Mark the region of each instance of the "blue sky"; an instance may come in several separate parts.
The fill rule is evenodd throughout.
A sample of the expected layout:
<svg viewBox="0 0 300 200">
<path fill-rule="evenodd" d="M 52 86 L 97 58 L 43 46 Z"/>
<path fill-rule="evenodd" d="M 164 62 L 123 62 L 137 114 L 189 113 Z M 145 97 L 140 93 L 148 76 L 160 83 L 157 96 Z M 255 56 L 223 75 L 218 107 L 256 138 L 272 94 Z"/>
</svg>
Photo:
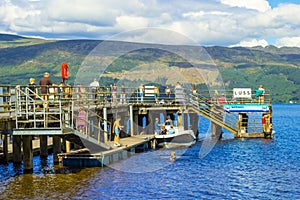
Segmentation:
<svg viewBox="0 0 300 200">
<path fill-rule="evenodd" d="M 223 46 L 259 46 L 275 45 L 279 47 L 286 46 L 295 46 L 300 47 L 300 0 L 185 0 L 83 0 L 0 0 L 0 33 L 16 34 L 18 35 L 51 39 L 108 39 L 123 32 L 144 28 L 157 28 L 169 30 L 182 35 L 194 41 L 200 45 L 210 46 L 214 45 Z M 150 36 L 140 35 L 139 38 L 142 42 L 147 42 Z M 151 36 L 152 39 L 159 36 Z"/>
</svg>

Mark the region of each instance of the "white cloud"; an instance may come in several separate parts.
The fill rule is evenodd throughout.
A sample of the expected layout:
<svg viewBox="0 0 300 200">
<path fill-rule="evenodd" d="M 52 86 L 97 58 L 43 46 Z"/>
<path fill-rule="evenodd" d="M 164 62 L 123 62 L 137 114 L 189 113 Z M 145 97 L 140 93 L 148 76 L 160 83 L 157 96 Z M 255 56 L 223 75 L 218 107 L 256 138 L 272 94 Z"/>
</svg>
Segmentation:
<svg viewBox="0 0 300 200">
<path fill-rule="evenodd" d="M 148 21 L 147 19 L 143 17 L 129 16 L 120 16 L 116 18 L 117 26 L 118 27 L 119 27 L 123 30 L 127 30 L 134 29 L 138 28 L 147 27 L 148 23 Z"/>
<path fill-rule="evenodd" d="M 282 4 L 272 9 L 267 0 L 212 0 L 208 1 L 188 0 L 172 0 L 172 5 L 169 1 L 161 0 L 131 0 L 127 1 L 121 0 L 73 0 L 70 4 L 70 0 L 22 0 L 14 1 L 6 0 L 0 2 L 0 32 L 5 33 L 10 32 L 22 35 L 38 35 L 42 37 L 56 38 L 80 38 L 105 39 L 111 35 L 130 30 L 148 27 L 154 27 L 163 28 L 177 32 L 188 37 L 202 45 L 222 45 L 227 46 L 235 44 L 248 45 L 265 45 L 265 41 L 269 41 L 269 38 L 292 38 L 300 36 L 300 4 Z M 145 35 L 145 39 L 150 38 Z"/>
<path fill-rule="evenodd" d="M 282 46 L 291 47 L 300 47 L 300 36 L 298 37 L 287 37 L 281 38 L 277 40 L 276 39 L 275 45 L 279 47 L 284 47 Z"/>
<path fill-rule="evenodd" d="M 231 47 L 238 47 L 236 46 L 249 47 L 260 46 L 265 47 L 269 45 L 267 41 L 263 39 L 259 40 L 255 39 L 250 39 L 252 40 L 245 40 L 240 42 L 239 44 L 231 45 Z"/>
<path fill-rule="evenodd" d="M 271 7 L 268 2 L 267 0 L 220 0 L 220 2 L 226 5 L 232 6 L 233 7 L 237 7 L 251 9 L 257 10 L 261 12 L 263 12 L 267 11 L 271 9 Z"/>
</svg>

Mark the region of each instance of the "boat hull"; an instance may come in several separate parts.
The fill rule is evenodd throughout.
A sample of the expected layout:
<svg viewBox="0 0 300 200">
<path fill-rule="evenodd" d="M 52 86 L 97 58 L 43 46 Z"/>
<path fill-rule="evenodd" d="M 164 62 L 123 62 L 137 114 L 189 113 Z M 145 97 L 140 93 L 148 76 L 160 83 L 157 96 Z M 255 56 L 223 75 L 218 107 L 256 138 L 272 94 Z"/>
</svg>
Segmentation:
<svg viewBox="0 0 300 200">
<path fill-rule="evenodd" d="M 159 147 L 174 148 L 178 147 L 183 146 L 187 147 L 192 145 L 195 144 L 196 140 L 196 138 L 193 131 L 191 130 L 186 130 L 173 134 L 161 135 L 157 135 L 155 136 L 156 142 Z"/>
</svg>

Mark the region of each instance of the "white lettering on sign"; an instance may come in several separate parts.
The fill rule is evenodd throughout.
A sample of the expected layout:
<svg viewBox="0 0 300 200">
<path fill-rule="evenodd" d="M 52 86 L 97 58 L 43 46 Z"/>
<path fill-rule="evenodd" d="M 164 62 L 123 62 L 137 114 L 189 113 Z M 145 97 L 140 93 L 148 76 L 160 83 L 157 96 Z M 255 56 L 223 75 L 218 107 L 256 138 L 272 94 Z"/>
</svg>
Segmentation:
<svg viewBox="0 0 300 200">
<path fill-rule="evenodd" d="M 251 88 L 234 88 L 233 91 L 233 97 L 236 98 L 251 98 L 251 93 L 252 95 Z"/>
</svg>

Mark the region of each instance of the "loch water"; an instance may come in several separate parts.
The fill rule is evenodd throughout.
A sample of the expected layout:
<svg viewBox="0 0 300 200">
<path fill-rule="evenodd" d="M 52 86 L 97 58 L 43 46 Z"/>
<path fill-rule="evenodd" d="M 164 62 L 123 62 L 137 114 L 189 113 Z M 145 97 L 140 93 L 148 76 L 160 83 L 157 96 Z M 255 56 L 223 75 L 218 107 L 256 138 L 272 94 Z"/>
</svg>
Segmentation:
<svg viewBox="0 0 300 200">
<path fill-rule="evenodd" d="M 177 153 L 177 158 L 174 163 L 169 160 L 170 150 L 150 150 L 146 152 L 136 154 L 128 159 L 111 165 L 107 167 L 73 168 L 54 165 L 50 154 L 46 160 L 41 160 L 38 155 L 34 157 L 34 168 L 32 174 L 24 174 L 22 166 L 15 166 L 11 163 L 4 165 L 0 165 L 0 199 L 300 199 L 300 105 L 273 105 L 273 126 L 276 133 L 273 139 L 233 139 L 225 134 L 223 139 L 215 143 L 209 143 L 205 141 L 200 141 L 190 148 L 171 150 Z M 205 146 L 209 146 L 207 155 L 200 154 Z"/>
</svg>

